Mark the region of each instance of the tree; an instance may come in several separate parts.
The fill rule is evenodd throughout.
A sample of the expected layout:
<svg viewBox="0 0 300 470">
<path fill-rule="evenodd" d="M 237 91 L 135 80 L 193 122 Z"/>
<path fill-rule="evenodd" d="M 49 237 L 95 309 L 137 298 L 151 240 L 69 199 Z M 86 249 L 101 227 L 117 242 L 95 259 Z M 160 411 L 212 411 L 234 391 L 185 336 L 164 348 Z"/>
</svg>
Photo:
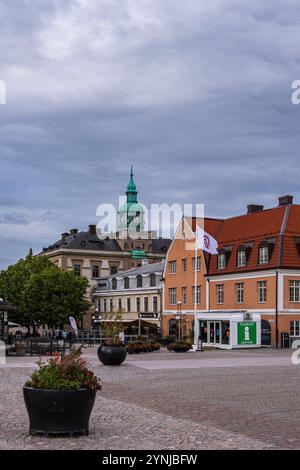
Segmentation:
<svg viewBox="0 0 300 470">
<path fill-rule="evenodd" d="M 35 323 L 46 324 L 50 327 L 61 325 L 67 321 L 69 315 L 78 318 L 82 312 L 88 308 L 89 304 L 83 299 L 88 285 L 87 279 L 75 276 L 73 272 L 67 272 L 63 271 L 52 263 L 46 256 L 35 257 L 30 254 L 24 259 L 19 260 L 16 264 L 9 267 L 0 273 L 0 296 L 14 305 L 18 309 L 9 317 L 14 321 L 35 330 Z"/>
<path fill-rule="evenodd" d="M 60 327 L 69 320 L 69 316 L 73 316 L 78 319 L 84 311 L 88 310 L 89 304 L 84 298 L 88 284 L 87 278 L 77 276 L 71 271 L 63 271 L 55 266 L 51 266 L 40 273 L 33 274 L 27 282 L 23 293 L 22 306 L 22 311 L 31 313 L 32 320 L 41 324 L 47 324 L 49 328 Z"/>
</svg>

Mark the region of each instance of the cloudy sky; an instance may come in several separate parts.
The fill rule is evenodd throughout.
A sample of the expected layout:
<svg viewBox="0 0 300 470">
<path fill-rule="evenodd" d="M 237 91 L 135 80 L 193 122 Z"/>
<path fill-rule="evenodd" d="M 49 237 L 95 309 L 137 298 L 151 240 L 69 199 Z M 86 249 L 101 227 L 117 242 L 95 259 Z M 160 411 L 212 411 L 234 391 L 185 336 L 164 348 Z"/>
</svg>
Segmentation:
<svg viewBox="0 0 300 470">
<path fill-rule="evenodd" d="M 7 86 L 7 104 L 0 107 L 0 266 L 4 267 L 25 254 L 30 246 L 36 251 L 59 238 L 59 234 L 73 227 L 83 228 L 89 223 L 97 223 L 96 206 L 102 202 L 115 203 L 126 187 L 130 166 L 133 162 L 141 201 L 145 203 L 205 203 L 206 215 L 224 217 L 243 212 L 248 203 L 261 203 L 268 207 L 276 204 L 278 195 L 293 194 L 300 203 L 299 173 L 299 135 L 300 107 L 291 103 L 291 82 L 300 78 L 300 4 L 298 0 L 97 0 L 0 0 L 0 78 Z"/>
</svg>

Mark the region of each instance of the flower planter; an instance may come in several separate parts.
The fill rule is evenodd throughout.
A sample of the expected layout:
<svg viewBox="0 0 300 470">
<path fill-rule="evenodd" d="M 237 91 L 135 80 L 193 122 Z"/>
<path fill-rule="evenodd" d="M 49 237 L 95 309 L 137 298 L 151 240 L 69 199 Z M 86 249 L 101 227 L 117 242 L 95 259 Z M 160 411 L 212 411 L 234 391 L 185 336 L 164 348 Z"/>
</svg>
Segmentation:
<svg viewBox="0 0 300 470">
<path fill-rule="evenodd" d="M 30 425 L 29 430 L 30 434 L 41 433 L 47 437 L 51 434 L 67 434 L 70 436 L 81 433 L 88 435 L 89 429 L 89 420 L 95 401 L 96 391 L 87 389 L 67 390 L 47 390 L 24 387 L 23 392 L 25 403 L 29 417 Z"/>
<path fill-rule="evenodd" d="M 125 361 L 127 354 L 126 348 L 122 346 L 116 345 L 103 345 L 98 348 L 98 357 L 101 362 L 105 365 L 120 365 Z"/>
</svg>

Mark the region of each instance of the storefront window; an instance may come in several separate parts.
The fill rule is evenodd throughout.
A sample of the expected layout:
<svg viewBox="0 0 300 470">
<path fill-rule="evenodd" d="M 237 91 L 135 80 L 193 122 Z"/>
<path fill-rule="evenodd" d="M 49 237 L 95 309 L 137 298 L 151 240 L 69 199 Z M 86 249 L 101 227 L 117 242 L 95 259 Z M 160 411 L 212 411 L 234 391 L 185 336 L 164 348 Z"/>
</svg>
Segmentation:
<svg viewBox="0 0 300 470">
<path fill-rule="evenodd" d="M 223 321 L 221 322 L 222 334 L 222 344 L 229 345 L 230 343 L 230 322 L 228 321 Z"/>
<path fill-rule="evenodd" d="M 202 341 L 202 342 L 207 343 L 207 321 L 201 320 L 200 321 L 200 333 Z"/>
</svg>

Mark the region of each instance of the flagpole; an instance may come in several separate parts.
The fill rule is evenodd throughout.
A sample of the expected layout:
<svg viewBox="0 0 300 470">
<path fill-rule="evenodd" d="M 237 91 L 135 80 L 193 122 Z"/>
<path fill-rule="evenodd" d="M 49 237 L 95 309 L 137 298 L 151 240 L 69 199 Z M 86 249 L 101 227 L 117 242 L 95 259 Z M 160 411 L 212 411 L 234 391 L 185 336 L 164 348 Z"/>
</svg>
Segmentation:
<svg viewBox="0 0 300 470">
<path fill-rule="evenodd" d="M 199 336 L 198 327 L 196 327 L 196 323 L 197 319 L 196 317 L 197 309 L 197 247 L 198 243 L 197 234 L 197 224 L 196 222 L 195 237 L 195 248 L 194 271 L 195 269 L 194 278 L 194 331 L 197 331 L 198 338 L 197 336 L 196 341 L 196 348 L 198 348 Z"/>
</svg>

